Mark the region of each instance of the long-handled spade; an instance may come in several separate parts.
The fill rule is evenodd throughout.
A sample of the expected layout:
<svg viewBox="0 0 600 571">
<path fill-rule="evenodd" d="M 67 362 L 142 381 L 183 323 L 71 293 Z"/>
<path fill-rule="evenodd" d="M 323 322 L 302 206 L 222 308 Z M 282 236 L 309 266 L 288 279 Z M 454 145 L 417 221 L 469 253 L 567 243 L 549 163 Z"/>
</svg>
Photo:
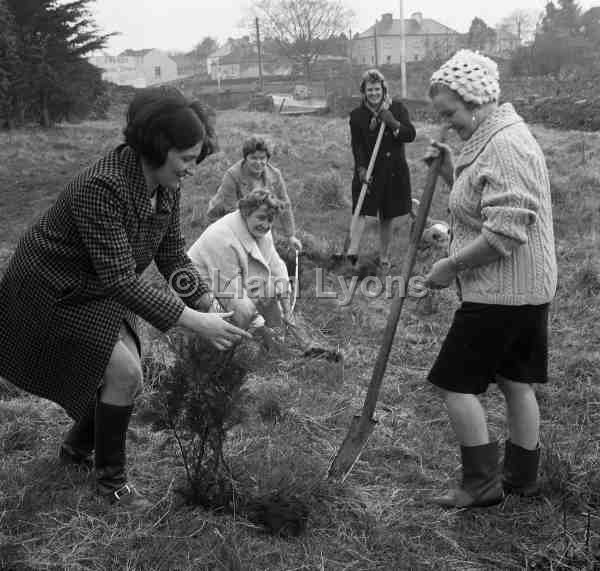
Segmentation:
<svg viewBox="0 0 600 571">
<path fill-rule="evenodd" d="M 385 123 L 382 121 L 372 153 L 369 162 L 366 174 L 366 179 L 362 186 L 352 218 L 350 228 L 346 235 L 343 246 L 343 253 L 335 256 L 341 259 L 347 253 L 349 248 L 352 243 L 358 244 L 360 242 L 359 227 L 359 218 L 368 188 L 368 181 L 370 181 L 385 129 Z"/>
<path fill-rule="evenodd" d="M 442 158 L 441 154 L 432 161 L 429 168 L 423 193 L 410 238 L 409 248 L 402 267 L 402 286 L 397 297 L 393 301 L 387 321 L 382 343 L 375 363 L 374 368 L 361 414 L 353 417 L 349 430 L 337 454 L 333 459 L 328 470 L 328 478 L 343 482 L 353 468 L 377 423 L 373 417 L 392 344 L 408 287 L 409 282 L 416 258 L 419 244 L 426 223 L 440 168 Z M 445 139 L 447 128 L 443 126 L 440 136 L 440 142 Z"/>
</svg>

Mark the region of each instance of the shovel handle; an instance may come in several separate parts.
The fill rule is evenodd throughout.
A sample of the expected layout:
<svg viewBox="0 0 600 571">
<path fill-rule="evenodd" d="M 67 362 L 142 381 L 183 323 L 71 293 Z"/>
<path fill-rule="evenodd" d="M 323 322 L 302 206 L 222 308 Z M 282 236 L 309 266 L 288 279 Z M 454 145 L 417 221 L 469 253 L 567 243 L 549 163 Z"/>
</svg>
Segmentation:
<svg viewBox="0 0 600 571">
<path fill-rule="evenodd" d="M 377 356 L 361 415 L 364 420 L 373 418 L 382 381 L 386 368 L 389 355 L 408 288 L 408 284 L 412 273 L 423 231 L 425 227 L 442 161 L 442 153 L 431 162 L 428 171 L 425 186 L 410 239 L 408 251 L 403 264 L 401 276 L 401 286 L 402 290 L 393 301 L 387 321 L 381 346 Z M 439 140 L 443 143 L 447 134 L 448 126 L 444 125 L 441 130 Z"/>
<path fill-rule="evenodd" d="M 385 124 L 382 120 L 377 137 L 370 159 L 367 170 L 366 177 L 367 182 L 363 183 L 353 215 L 350 230 L 350 237 L 352 238 L 356 233 L 356 228 L 368 187 L 368 181 L 370 180 L 376 159 L 378 154 L 385 128 Z"/>
</svg>

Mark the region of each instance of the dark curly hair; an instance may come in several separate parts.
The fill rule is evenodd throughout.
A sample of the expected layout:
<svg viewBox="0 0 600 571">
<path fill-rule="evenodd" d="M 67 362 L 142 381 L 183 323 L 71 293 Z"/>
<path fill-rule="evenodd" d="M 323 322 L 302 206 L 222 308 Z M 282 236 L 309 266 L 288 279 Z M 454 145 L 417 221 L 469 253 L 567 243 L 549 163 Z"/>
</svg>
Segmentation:
<svg viewBox="0 0 600 571">
<path fill-rule="evenodd" d="M 257 151 L 262 151 L 266 153 L 268 160 L 271 156 L 271 146 L 269 142 L 263 137 L 256 135 L 252 135 L 244 141 L 242 149 L 243 157 L 245 160 L 248 155 L 253 153 Z"/>
<path fill-rule="evenodd" d="M 367 83 L 381 83 L 383 92 L 383 97 L 385 98 L 387 94 L 388 90 L 387 83 L 383 74 L 378 70 L 373 68 L 365 71 L 361 79 L 360 88 L 360 92 L 365 96 L 366 86 Z"/>
<path fill-rule="evenodd" d="M 200 102 L 188 100 L 179 89 L 169 86 L 161 86 L 142 89 L 135 95 L 128 108 L 124 130 L 125 142 L 144 158 L 156 169 L 163 165 L 171 148 L 181 150 L 193 147 L 200 142 L 204 142 L 203 149 L 196 162 L 201 161 L 216 148 L 216 136 L 214 136 L 214 113 L 205 107 Z M 211 142 L 211 134 L 215 140 Z"/>
<path fill-rule="evenodd" d="M 263 188 L 265 189 L 255 189 L 239 200 L 238 207 L 243 217 L 246 218 L 263 205 L 267 205 L 267 210 L 269 214 L 277 215 L 284 208 L 285 204 L 275 196 L 271 189 Z"/>
</svg>

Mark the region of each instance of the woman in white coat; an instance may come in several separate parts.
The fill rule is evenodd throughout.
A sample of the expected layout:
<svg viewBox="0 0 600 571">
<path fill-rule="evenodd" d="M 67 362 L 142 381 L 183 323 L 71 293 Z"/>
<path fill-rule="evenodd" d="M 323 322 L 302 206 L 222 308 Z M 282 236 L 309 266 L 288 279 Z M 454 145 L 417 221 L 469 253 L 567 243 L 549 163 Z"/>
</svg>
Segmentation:
<svg viewBox="0 0 600 571">
<path fill-rule="evenodd" d="M 241 328 L 256 328 L 264 325 L 277 326 L 290 318 L 289 278 L 286 266 L 274 247 L 271 229 L 275 216 L 280 213 L 284 205 L 269 189 L 258 189 L 240 199 L 237 210 L 226 215 L 207 227 L 187 253 L 197 267 L 202 278 L 214 292 L 223 307 L 234 312 L 233 320 Z"/>
</svg>

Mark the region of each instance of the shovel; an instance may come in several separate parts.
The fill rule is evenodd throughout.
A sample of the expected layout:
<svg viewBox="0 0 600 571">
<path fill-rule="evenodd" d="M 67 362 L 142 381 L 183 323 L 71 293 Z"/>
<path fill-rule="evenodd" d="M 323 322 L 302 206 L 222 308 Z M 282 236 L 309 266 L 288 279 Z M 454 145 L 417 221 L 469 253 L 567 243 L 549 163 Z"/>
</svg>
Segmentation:
<svg viewBox="0 0 600 571">
<path fill-rule="evenodd" d="M 329 467 L 327 478 L 343 482 L 349 474 L 360 455 L 375 427 L 377 422 L 373 417 L 377 402 L 390 351 L 405 298 L 408 285 L 417 255 L 418 247 L 427 219 L 440 169 L 442 154 L 430 163 L 424 190 L 411 234 L 408 251 L 402 267 L 402 289 L 394 300 L 387 321 L 381 346 L 377 356 L 374 368 L 361 414 L 353 417 L 349 430 L 337 454 L 333 459 Z M 447 127 L 443 126 L 438 140 L 442 141 L 446 138 Z"/>
<path fill-rule="evenodd" d="M 354 241 L 360 241 L 360 236 L 356 236 L 358 221 L 360 214 L 368 188 L 368 182 L 364 182 L 362 186 L 356 206 L 353 215 L 350 228 L 346 235 L 343 246 L 343 253 L 334 255 L 334 258 L 338 259 L 342 259 L 347 252 L 351 244 L 354 236 Z M 383 121 L 380 126 L 376 141 L 369 162 L 366 175 L 366 181 L 370 181 L 385 128 L 385 124 Z"/>
</svg>

